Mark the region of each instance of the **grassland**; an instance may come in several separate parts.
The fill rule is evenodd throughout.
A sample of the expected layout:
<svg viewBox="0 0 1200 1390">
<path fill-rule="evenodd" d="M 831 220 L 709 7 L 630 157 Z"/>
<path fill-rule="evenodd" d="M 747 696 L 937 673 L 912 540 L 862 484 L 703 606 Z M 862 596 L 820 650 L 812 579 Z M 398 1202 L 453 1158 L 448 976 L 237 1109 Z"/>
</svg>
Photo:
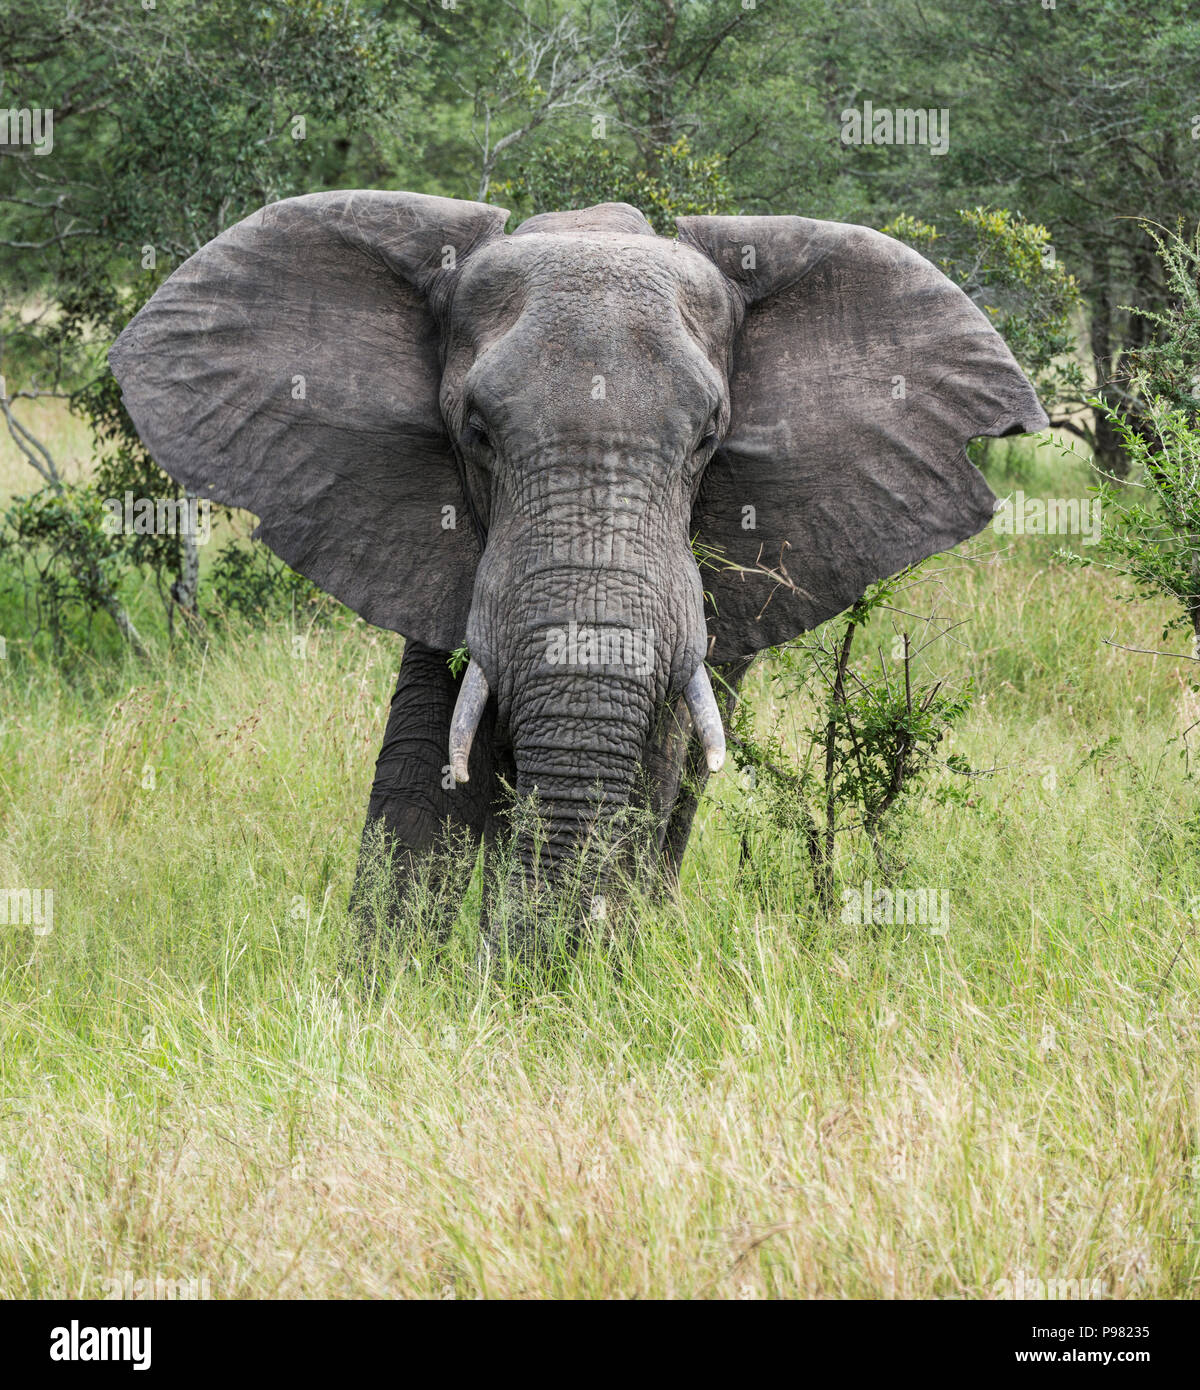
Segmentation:
<svg viewBox="0 0 1200 1390">
<path fill-rule="evenodd" d="M 0 664 L 0 883 L 53 889 L 53 930 L 0 925 L 0 1294 L 102 1296 L 108 1279 L 190 1280 L 214 1298 L 336 1296 L 1000 1296 L 1004 1279 L 1097 1281 L 1107 1297 L 1193 1296 L 1200 1282 L 1200 1014 L 1196 1011 L 1199 787 L 1188 779 L 1182 733 L 1200 714 L 1179 662 L 1121 652 L 1104 638 L 1158 647 L 1164 614 L 1102 571 L 1073 569 L 1056 560 L 1057 538 L 984 539 L 977 559 L 940 564 L 940 610 L 972 620 L 926 654 L 929 668 L 955 682 L 972 676 L 979 694 L 952 746 L 980 770 L 965 805 L 936 799 L 947 772 L 897 829 L 904 883 L 950 891 L 949 928 L 851 926 L 816 912 L 800 840 L 774 833 L 747 876 L 731 826 L 745 793 L 729 769 L 705 798 L 677 901 L 642 906 L 635 948 L 586 949 L 551 987 L 530 992 L 470 971 L 480 886 L 473 882 L 447 952 L 410 951 L 372 997 L 339 978 L 350 878 L 400 640 L 353 622 L 314 629 L 298 647 L 292 624 L 213 632 L 207 645 L 157 643 L 148 665 L 83 646 L 59 669 L 24 649 L 13 604 L 0 612 L 9 658 Z M 996 489 L 1083 496 L 1086 470 L 1050 449 L 997 462 Z M 806 710 L 780 711 L 766 667 L 752 676 L 747 693 L 764 722 L 783 712 L 801 730 Z M 840 844 L 839 887 L 873 876 L 851 836 Z M 148 594 L 128 597 L 150 630 Z"/>
</svg>

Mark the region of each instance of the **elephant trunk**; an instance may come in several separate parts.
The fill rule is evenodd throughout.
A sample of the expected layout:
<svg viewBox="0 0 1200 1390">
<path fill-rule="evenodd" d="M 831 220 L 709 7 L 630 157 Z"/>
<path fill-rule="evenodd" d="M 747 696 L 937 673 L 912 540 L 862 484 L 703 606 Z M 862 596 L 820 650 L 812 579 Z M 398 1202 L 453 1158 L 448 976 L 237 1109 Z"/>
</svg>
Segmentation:
<svg viewBox="0 0 1200 1390">
<path fill-rule="evenodd" d="M 538 823 L 519 826 L 514 849 L 522 873 L 552 887 L 560 882 L 568 864 L 600 882 L 606 875 L 601 860 L 589 855 L 590 863 L 578 865 L 576 857 L 589 841 L 597 852 L 614 828 L 614 821 L 639 798 L 638 774 L 655 701 L 646 685 L 609 677 L 597 681 L 583 699 L 567 683 L 548 682 L 536 693 L 536 712 L 524 715 L 513 734 L 518 796 L 530 798 Z"/>
<path fill-rule="evenodd" d="M 468 765 L 470 752 L 490 691 L 486 677 L 477 662 L 471 659 L 454 709 L 449 742 L 450 764 L 455 782 L 462 784 L 469 781 Z M 684 697 L 697 735 L 705 752 L 707 765 L 711 772 L 720 771 L 725 759 L 724 729 L 714 693 L 705 668 L 701 662 L 684 690 Z"/>
<path fill-rule="evenodd" d="M 577 871 L 599 886 L 627 843 L 621 822 L 637 816 L 644 802 L 642 772 L 659 713 L 671 697 L 683 693 L 712 768 L 720 766 L 725 750 L 720 718 L 702 660 L 706 645 L 702 582 L 689 546 L 686 520 L 691 508 L 680 481 L 658 493 L 651 483 L 664 469 L 616 448 L 583 456 L 539 456 L 521 471 L 527 490 L 518 506 L 496 508 L 478 577 L 467 641 L 473 656 L 454 718 L 450 763 L 456 777 L 464 770 L 470 735 L 490 691 L 497 703 L 497 727 L 511 748 L 517 794 L 537 810 L 537 824 L 519 817 L 514 838 L 514 896 L 562 884 Z"/>
<path fill-rule="evenodd" d="M 613 881 L 637 870 L 638 854 L 653 842 L 649 791 L 643 772 L 662 706 L 682 687 L 696 727 L 704 741 L 710 767 L 718 767 L 725 753 L 721 722 L 703 664 L 697 660 L 686 683 L 672 673 L 677 647 L 691 635 L 667 626 L 666 604 L 633 614 L 645 625 L 631 630 L 582 624 L 541 635 L 550 657 L 514 688 L 507 720 L 516 771 L 516 793 L 526 804 L 515 825 L 508 899 L 515 909 L 516 937 L 526 949 L 534 943 L 535 900 L 547 891 L 559 902 L 549 920 L 561 920 L 564 890 L 578 920 L 605 916 L 613 895 Z"/>
</svg>

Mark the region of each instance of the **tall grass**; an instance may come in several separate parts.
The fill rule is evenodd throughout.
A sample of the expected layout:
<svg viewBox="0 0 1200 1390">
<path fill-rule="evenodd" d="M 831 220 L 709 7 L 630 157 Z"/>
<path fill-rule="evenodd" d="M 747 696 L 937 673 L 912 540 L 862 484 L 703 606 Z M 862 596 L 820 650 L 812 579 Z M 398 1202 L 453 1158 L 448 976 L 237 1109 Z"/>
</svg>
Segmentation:
<svg viewBox="0 0 1200 1390">
<path fill-rule="evenodd" d="M 997 1296 L 1006 1278 L 1099 1280 L 1108 1296 L 1186 1296 L 1198 1288 L 1200 1020 L 1196 1007 L 1197 786 L 1187 779 L 1180 734 L 1199 714 L 1176 663 L 1117 651 L 1104 637 L 1152 646 L 1163 617 L 1100 574 L 1057 563 L 1058 539 L 985 537 L 975 554 L 937 565 L 941 611 L 972 619 L 923 658 L 954 681 L 973 676 L 980 694 L 952 746 L 980 770 L 963 805 L 931 793 L 897 829 L 906 885 L 948 889 L 952 911 L 944 936 L 919 925 L 856 927 L 817 913 L 801 844 L 781 832 L 746 865 L 730 825 L 744 793 L 731 769 L 715 780 L 701 810 L 677 901 L 639 904 L 637 941 L 589 946 L 540 990 L 474 971 L 480 878 L 473 879 L 448 948 L 407 952 L 373 995 L 342 979 L 349 891 L 373 764 L 399 655 L 399 640 L 356 623 L 316 630 L 298 648 L 288 625 L 214 635 L 207 648 L 163 649 L 151 666 L 52 668 L 14 650 L 0 666 L 0 885 L 53 889 L 53 931 L 0 925 L 0 1293 L 100 1297 L 110 1278 L 201 1280 L 213 1296 Z M 1083 470 L 1049 454 L 998 462 L 996 487 L 1081 495 Z M 872 878 L 871 864 L 850 836 L 839 846 L 839 887 Z M 778 701 L 767 668 L 752 674 L 747 694 L 765 721 Z M 799 730 L 806 711 L 774 709 Z"/>
</svg>

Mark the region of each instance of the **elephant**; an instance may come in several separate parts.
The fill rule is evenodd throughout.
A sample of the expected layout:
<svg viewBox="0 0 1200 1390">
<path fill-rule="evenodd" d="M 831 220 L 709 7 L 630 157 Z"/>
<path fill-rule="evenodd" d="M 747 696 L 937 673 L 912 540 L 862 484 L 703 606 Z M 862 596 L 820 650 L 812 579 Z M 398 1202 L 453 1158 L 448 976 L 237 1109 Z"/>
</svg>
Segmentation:
<svg viewBox="0 0 1200 1390">
<path fill-rule="evenodd" d="M 122 332 L 109 354 L 128 412 L 153 459 L 191 493 L 255 513 L 258 539 L 369 623 L 404 634 L 404 652 L 368 807 L 366 830 L 387 848 L 398 901 L 449 841 L 496 847 L 514 797 L 536 807 L 537 822 L 512 829 L 499 894 L 517 905 L 564 880 L 586 845 L 636 810 L 638 859 L 665 885 L 677 876 L 704 781 L 725 759 L 724 721 L 752 659 L 848 608 L 871 584 L 977 533 L 991 520 L 995 498 L 965 451 L 971 438 L 1041 430 L 1048 422 L 1031 385 L 981 309 L 933 265 L 907 246 L 867 227 L 789 215 L 681 215 L 670 239 L 624 202 L 535 215 L 507 233 L 508 211 L 489 204 L 396 191 L 322 192 L 271 203 L 219 235 L 175 270 Z M 532 909 L 484 925 L 484 942 L 511 951 L 536 935 Z M 608 865 L 579 905 L 581 919 L 604 912 Z"/>
</svg>

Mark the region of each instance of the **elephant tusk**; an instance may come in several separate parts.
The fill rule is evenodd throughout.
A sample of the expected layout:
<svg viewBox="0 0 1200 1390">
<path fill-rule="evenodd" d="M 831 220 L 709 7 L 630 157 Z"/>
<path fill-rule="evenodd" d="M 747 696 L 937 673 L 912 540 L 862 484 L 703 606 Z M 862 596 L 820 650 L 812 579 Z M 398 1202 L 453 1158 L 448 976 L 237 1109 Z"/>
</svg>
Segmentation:
<svg viewBox="0 0 1200 1390">
<path fill-rule="evenodd" d="M 703 661 L 684 689 L 684 696 L 696 730 L 705 751 L 707 763 L 710 773 L 720 771 L 725 759 L 725 738 L 721 716 Z"/>
<path fill-rule="evenodd" d="M 450 767 L 455 783 L 468 783 L 468 765 L 471 746 L 489 696 L 489 687 L 486 677 L 476 661 L 471 659 L 458 695 L 452 718 L 449 741 Z"/>
</svg>

